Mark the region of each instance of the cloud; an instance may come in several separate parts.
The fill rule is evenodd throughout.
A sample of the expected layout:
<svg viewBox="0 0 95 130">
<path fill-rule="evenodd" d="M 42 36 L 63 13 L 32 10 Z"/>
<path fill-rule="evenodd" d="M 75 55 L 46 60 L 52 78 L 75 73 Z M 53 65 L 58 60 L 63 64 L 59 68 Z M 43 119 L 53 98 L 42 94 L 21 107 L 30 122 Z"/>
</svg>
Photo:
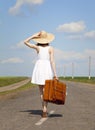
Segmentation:
<svg viewBox="0 0 95 130">
<path fill-rule="evenodd" d="M 71 35 L 72 34 L 65 36 L 66 39 L 75 40 L 89 40 L 87 39 L 91 40 L 95 40 L 95 30 L 87 32 L 85 32 L 78 35 L 79 34 L 75 34 Z"/>
<path fill-rule="evenodd" d="M 89 40 L 87 39 L 94 40 L 95 40 L 95 30 L 88 31 L 86 32 L 85 28 L 86 30 L 86 26 L 84 22 L 85 21 L 80 21 L 76 22 L 66 23 L 62 25 L 60 25 L 55 29 L 59 32 L 63 32 L 67 34 L 65 37 L 67 39 L 76 40 L 80 40 L 84 39 L 87 40 L 85 39 Z"/>
<path fill-rule="evenodd" d="M 62 25 L 60 25 L 57 27 L 57 31 L 61 32 L 70 33 L 78 33 L 83 31 L 86 27 L 83 21 L 80 21 L 76 22 L 66 23 Z"/>
<path fill-rule="evenodd" d="M 75 40 L 79 40 L 83 39 L 83 36 L 81 35 L 70 35 L 65 37 L 68 39 Z"/>
<path fill-rule="evenodd" d="M 95 39 L 95 30 L 87 32 L 84 34 L 85 39 L 86 38 Z"/>
<path fill-rule="evenodd" d="M 23 5 L 35 5 L 42 4 L 44 0 L 17 0 L 15 5 L 9 9 L 9 13 L 13 15 L 19 15 L 21 13 L 20 10 Z"/>
<path fill-rule="evenodd" d="M 74 65 L 74 75 L 79 75 L 77 76 L 81 75 L 84 76 L 88 74 L 88 68 L 89 64 L 88 66 L 89 62 L 89 56 L 91 56 L 91 75 L 94 75 L 95 77 L 95 72 L 94 74 L 95 68 L 95 50 L 87 49 L 82 52 L 70 51 L 63 51 L 59 49 L 55 48 L 55 59 L 57 71 L 58 76 L 59 75 L 64 75 L 64 72 L 66 76 L 68 75 L 72 75 L 72 62 Z M 65 68 L 65 72 L 64 71 Z"/>
<path fill-rule="evenodd" d="M 23 63 L 24 61 L 22 59 L 15 57 L 11 58 L 10 58 L 3 60 L 1 60 L 0 63 L 4 64 L 7 63 Z"/>
<path fill-rule="evenodd" d="M 87 57 L 92 56 L 90 57 L 95 58 L 95 50 L 86 49 L 85 52 L 85 54 Z"/>
<path fill-rule="evenodd" d="M 55 48 L 55 59 L 57 62 L 60 61 L 70 61 L 75 60 L 79 61 L 80 60 L 84 60 L 88 58 L 90 56 L 93 58 L 95 58 L 95 50 L 93 50 L 87 49 L 82 52 L 70 51 L 63 51 L 59 49 Z"/>
<path fill-rule="evenodd" d="M 94 40 L 95 40 L 95 30 L 91 31 L 85 32 L 79 35 L 75 34 L 66 36 L 67 39 L 75 40 L 79 40 L 83 39 L 87 40 L 85 39 L 89 40 L 87 39 Z"/>
<path fill-rule="evenodd" d="M 63 51 L 59 49 L 56 49 L 55 47 L 55 60 L 58 61 L 63 61 L 61 60 L 65 61 L 63 60 L 67 61 L 71 60 L 70 61 L 73 59 L 78 59 L 76 60 L 83 59 L 85 57 L 80 53 L 73 51 Z"/>
<path fill-rule="evenodd" d="M 11 49 L 17 49 L 26 48 L 25 43 L 24 45 L 24 41 L 22 41 L 13 46 L 11 46 Z"/>
</svg>

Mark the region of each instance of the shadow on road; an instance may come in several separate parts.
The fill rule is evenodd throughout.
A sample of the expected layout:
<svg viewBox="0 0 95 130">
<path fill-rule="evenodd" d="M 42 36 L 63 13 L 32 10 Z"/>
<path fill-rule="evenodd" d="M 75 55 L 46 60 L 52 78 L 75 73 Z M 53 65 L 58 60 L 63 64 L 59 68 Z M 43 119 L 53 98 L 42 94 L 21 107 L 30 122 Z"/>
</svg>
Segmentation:
<svg viewBox="0 0 95 130">
<path fill-rule="evenodd" d="M 37 115 L 41 115 L 42 114 L 42 110 L 25 110 L 23 111 L 19 111 L 22 112 L 28 112 L 30 114 Z"/>
<path fill-rule="evenodd" d="M 28 112 L 29 114 L 36 115 L 42 115 L 42 110 L 26 110 L 22 111 L 19 112 Z M 63 117 L 63 115 L 61 114 L 56 114 L 58 113 L 54 114 L 49 114 L 48 118 L 49 116 L 49 118 L 58 117 Z"/>
<path fill-rule="evenodd" d="M 63 115 L 61 114 L 50 114 L 49 116 L 50 118 L 57 117 L 63 117 Z"/>
</svg>

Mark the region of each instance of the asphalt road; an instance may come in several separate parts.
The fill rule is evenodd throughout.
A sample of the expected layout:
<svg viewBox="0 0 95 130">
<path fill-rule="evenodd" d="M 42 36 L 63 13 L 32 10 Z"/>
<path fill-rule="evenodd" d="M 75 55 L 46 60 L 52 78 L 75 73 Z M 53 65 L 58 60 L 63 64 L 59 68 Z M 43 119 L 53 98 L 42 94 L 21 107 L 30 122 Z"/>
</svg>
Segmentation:
<svg viewBox="0 0 95 130">
<path fill-rule="evenodd" d="M 7 99 L 5 98 L 1 100 L 0 101 L 0 130 L 54 130 L 95 130 L 95 85 L 82 84 L 80 83 L 66 82 L 68 89 L 67 87 L 67 92 L 68 94 L 66 98 L 66 102 L 65 105 L 57 105 L 49 103 L 48 106 L 49 117 L 47 118 L 41 118 L 41 104 L 38 87 L 35 87 L 30 89 L 13 95 L 8 97 Z"/>
</svg>

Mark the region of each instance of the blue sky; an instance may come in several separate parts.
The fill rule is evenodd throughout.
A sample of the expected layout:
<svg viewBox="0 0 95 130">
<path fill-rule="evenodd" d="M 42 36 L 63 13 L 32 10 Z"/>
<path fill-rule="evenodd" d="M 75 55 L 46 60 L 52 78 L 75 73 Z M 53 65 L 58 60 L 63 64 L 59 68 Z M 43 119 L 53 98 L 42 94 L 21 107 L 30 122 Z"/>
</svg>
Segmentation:
<svg viewBox="0 0 95 130">
<path fill-rule="evenodd" d="M 89 70 L 89 58 L 90 60 L 90 74 L 91 76 L 95 76 L 95 12 L 95 0 L 85 0 L 87 1 L 79 0 L 24 0 L 0 0 L 0 76 L 23 76 L 23 75 L 27 76 L 31 76 L 32 72 L 36 59 L 36 54 L 34 50 L 29 48 L 28 47 L 24 45 L 23 40 L 35 33 L 41 31 L 39 30 L 44 30 L 48 32 L 52 33 L 55 35 L 55 39 L 51 44 L 55 49 L 55 59 L 57 71 L 58 75 L 69 76 L 73 74 L 75 75 L 73 76 L 88 76 Z"/>
</svg>

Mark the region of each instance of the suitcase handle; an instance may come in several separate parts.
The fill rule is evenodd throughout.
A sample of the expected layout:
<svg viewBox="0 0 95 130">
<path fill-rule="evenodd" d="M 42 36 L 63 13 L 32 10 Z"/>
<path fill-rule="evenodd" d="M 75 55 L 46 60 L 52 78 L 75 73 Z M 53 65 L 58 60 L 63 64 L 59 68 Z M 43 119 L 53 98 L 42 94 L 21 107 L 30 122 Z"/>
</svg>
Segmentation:
<svg viewBox="0 0 95 130">
<path fill-rule="evenodd" d="M 54 76 L 53 79 L 54 80 L 59 80 L 58 77 Z"/>
</svg>

